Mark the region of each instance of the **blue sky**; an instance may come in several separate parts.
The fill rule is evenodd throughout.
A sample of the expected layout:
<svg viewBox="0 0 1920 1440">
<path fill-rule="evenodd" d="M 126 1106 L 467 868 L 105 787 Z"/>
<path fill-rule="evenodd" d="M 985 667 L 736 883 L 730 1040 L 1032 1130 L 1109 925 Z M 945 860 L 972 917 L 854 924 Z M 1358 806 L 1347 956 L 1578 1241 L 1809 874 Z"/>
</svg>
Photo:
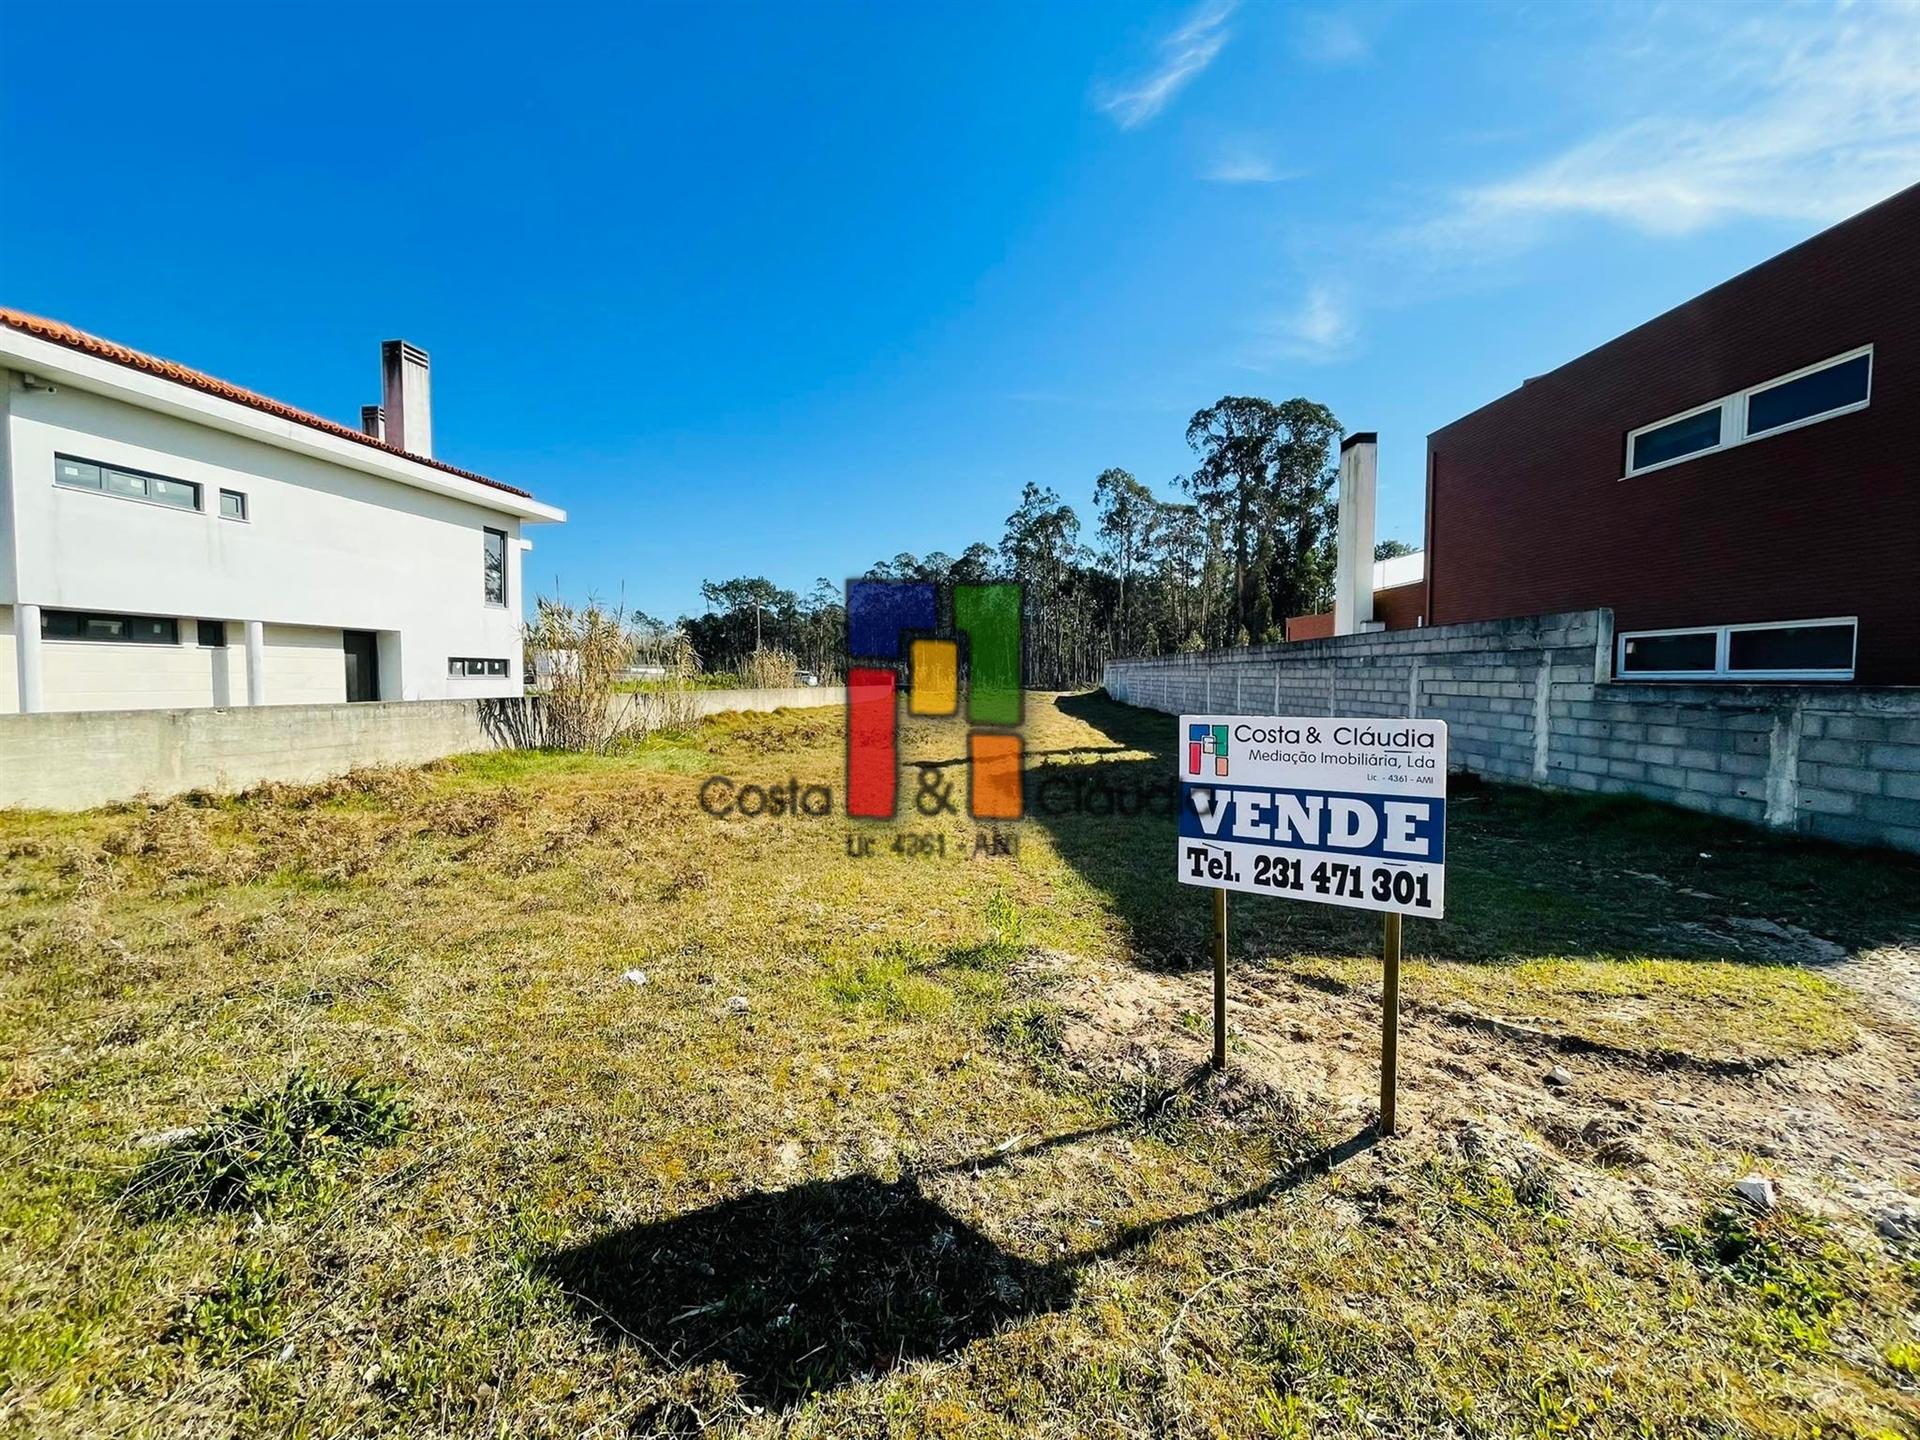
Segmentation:
<svg viewBox="0 0 1920 1440">
<path fill-rule="evenodd" d="M 37 59 L 0 81 L 0 302 L 53 316 L 349 422 L 377 395 L 377 341 L 403 335 L 433 353 L 436 451 L 568 508 L 570 524 L 536 531 L 533 584 L 673 614 L 697 608 L 700 580 L 760 572 L 797 589 L 887 556 L 995 541 L 1024 481 L 1052 485 L 1089 515 L 1093 476 L 1121 464 L 1165 494 L 1187 465 L 1185 419 L 1220 394 L 1308 395 L 1381 438 L 1381 535 L 1420 539 L 1424 437 L 1432 429 L 1920 177 L 1920 12 L 1909 6 L 1070 4 L 115 8 L 78 4 L 8 7 L 9 47 Z"/>
</svg>

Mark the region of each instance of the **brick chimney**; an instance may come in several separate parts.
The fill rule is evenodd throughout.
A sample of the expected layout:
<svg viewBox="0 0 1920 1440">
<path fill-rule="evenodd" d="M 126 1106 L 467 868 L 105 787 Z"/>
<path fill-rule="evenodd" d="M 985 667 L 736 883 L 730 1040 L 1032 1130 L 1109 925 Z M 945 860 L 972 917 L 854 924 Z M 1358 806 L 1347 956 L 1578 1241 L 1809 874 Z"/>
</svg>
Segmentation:
<svg viewBox="0 0 1920 1440">
<path fill-rule="evenodd" d="M 382 343 L 383 404 L 386 442 L 413 455 L 430 458 L 432 454 L 430 383 L 430 362 L 428 353 L 403 340 L 393 339 Z"/>
</svg>

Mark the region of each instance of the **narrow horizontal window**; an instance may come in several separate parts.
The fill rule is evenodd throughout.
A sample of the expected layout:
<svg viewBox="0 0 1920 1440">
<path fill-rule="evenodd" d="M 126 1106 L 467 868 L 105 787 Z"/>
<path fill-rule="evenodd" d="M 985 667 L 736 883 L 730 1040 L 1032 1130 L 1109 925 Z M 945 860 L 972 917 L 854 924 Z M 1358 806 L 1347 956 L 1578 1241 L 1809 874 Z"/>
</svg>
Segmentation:
<svg viewBox="0 0 1920 1440">
<path fill-rule="evenodd" d="M 101 468 L 97 464 L 69 459 L 65 457 L 57 457 L 55 475 L 56 483 L 66 487 L 98 490 L 102 488 Z"/>
<path fill-rule="evenodd" d="M 178 621 L 170 617 L 134 616 L 44 609 L 41 615 L 41 633 L 44 638 L 115 643 L 178 644 Z"/>
<path fill-rule="evenodd" d="M 510 674 L 507 659 L 494 658 L 454 657 L 448 660 L 448 673 L 450 677 L 480 678 L 489 676 L 500 677 Z"/>
<path fill-rule="evenodd" d="M 1718 634 L 1714 630 L 1677 634 L 1627 636 L 1623 641 L 1623 658 L 1622 669 L 1624 673 L 1711 673 L 1717 668 Z"/>
<path fill-rule="evenodd" d="M 1687 455 L 1717 447 L 1721 443 L 1722 411 L 1717 407 L 1640 432 L 1633 439 L 1630 469 L 1639 470 Z"/>
<path fill-rule="evenodd" d="M 105 488 L 111 493 L 134 498 L 148 498 L 148 477 L 137 473 L 108 468 L 104 470 Z"/>
<path fill-rule="evenodd" d="M 219 513 L 223 518 L 243 520 L 248 519 L 248 500 L 245 493 L 228 489 L 221 489 L 219 500 Z"/>
<path fill-rule="evenodd" d="M 196 622 L 198 645 L 205 648 L 225 648 L 228 642 L 225 623 L 223 621 L 202 619 Z"/>
<path fill-rule="evenodd" d="M 1861 354 L 1750 393 L 1747 410 L 1747 435 L 1753 436 L 1865 403 L 1869 399 L 1871 354 Z"/>
<path fill-rule="evenodd" d="M 202 488 L 199 484 L 63 455 L 55 455 L 54 483 L 62 487 L 100 491 L 112 495 L 196 511 L 202 509 Z"/>
<path fill-rule="evenodd" d="M 200 509 L 200 488 L 198 484 L 155 477 L 149 477 L 149 498 L 161 503 L 194 510 Z"/>
<path fill-rule="evenodd" d="M 1858 621 L 1837 619 L 1731 625 L 1696 630 L 1628 633 L 1620 636 L 1618 673 L 1622 679 L 1741 681 L 1852 680 Z"/>
<path fill-rule="evenodd" d="M 1851 622 L 1759 628 L 1739 628 L 1730 630 L 1728 664 L 1729 672 L 1851 672 L 1854 664 L 1855 627 Z"/>
<path fill-rule="evenodd" d="M 1869 404 L 1873 351 L 1871 345 L 1782 377 L 1776 377 L 1678 416 L 1627 432 L 1627 475 L 1763 438 L 1800 425 L 1850 413 Z"/>
</svg>

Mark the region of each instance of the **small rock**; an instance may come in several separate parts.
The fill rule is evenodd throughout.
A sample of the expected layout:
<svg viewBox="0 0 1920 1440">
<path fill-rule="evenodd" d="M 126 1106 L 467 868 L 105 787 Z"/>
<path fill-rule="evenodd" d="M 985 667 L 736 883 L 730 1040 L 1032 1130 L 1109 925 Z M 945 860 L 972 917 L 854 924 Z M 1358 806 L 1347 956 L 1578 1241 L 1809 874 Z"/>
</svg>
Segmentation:
<svg viewBox="0 0 1920 1440">
<path fill-rule="evenodd" d="M 1760 1209 L 1771 1209 L 1775 1207 L 1777 1199 L 1774 1182 L 1769 1178 L 1755 1174 L 1751 1174 L 1735 1182 L 1733 1189 L 1745 1200 Z"/>
<path fill-rule="evenodd" d="M 731 1014 L 741 1014 L 747 1012 L 750 1007 L 748 999 L 745 995 L 733 995 L 725 1003 L 724 1009 Z"/>
<path fill-rule="evenodd" d="M 197 1127 L 188 1125 L 169 1128 L 139 1138 L 134 1141 L 135 1149 L 152 1149 L 168 1147 L 189 1139 L 197 1133 Z"/>
<path fill-rule="evenodd" d="M 1889 1208 L 1878 1217 L 1877 1226 L 1879 1233 L 1889 1239 L 1902 1242 L 1920 1242 L 1920 1205 Z"/>
<path fill-rule="evenodd" d="M 636 987 L 644 986 L 649 982 L 649 977 L 646 971 L 639 969 L 630 969 L 623 972 L 621 977 L 623 981 Z"/>
<path fill-rule="evenodd" d="M 1565 1067 L 1556 1065 L 1547 1072 L 1545 1080 L 1548 1085 L 1557 1088 L 1563 1088 L 1569 1086 L 1573 1083 L 1573 1076 Z"/>
</svg>

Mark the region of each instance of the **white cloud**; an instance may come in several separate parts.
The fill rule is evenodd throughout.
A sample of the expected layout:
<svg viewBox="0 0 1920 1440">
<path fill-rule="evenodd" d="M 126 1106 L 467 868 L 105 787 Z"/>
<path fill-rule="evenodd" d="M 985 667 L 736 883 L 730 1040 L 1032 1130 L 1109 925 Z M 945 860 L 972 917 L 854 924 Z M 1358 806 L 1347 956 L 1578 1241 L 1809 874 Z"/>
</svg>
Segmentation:
<svg viewBox="0 0 1920 1440">
<path fill-rule="evenodd" d="M 1920 180 L 1920 0 L 1857 6 L 1833 0 L 1825 5 L 1751 12 L 1732 24 L 1724 8 L 1656 8 L 1618 51 L 1535 57 L 1540 72 L 1578 75 L 1577 113 L 1601 116 L 1550 153 L 1500 174 L 1408 192 L 1400 215 L 1378 208 L 1323 228 L 1301 263 L 1309 301 L 1287 324 L 1262 332 L 1267 356 L 1329 359 L 1359 344 L 1367 311 L 1416 304 L 1434 295 L 1497 282 L 1502 263 L 1551 244 L 1569 221 L 1597 221 L 1658 239 L 1745 221 L 1788 223 L 1814 232 Z"/>
<path fill-rule="evenodd" d="M 1344 294 L 1330 282 L 1312 284 L 1296 309 L 1272 319 L 1263 328 L 1256 364 L 1280 357 L 1317 364 L 1343 359 L 1351 351 L 1358 336 L 1358 326 Z"/>
<path fill-rule="evenodd" d="M 1272 184 L 1300 178 L 1304 171 L 1282 168 L 1265 154 L 1249 146 L 1230 146 L 1219 150 L 1201 176 L 1204 180 L 1228 184 Z"/>
<path fill-rule="evenodd" d="M 1133 129 L 1156 117 L 1182 88 L 1209 66 L 1230 38 L 1224 24 L 1234 8 L 1235 0 L 1206 0 L 1179 28 L 1159 42 L 1159 63 L 1153 71 L 1128 83 L 1102 85 L 1096 92 L 1096 105 L 1123 129 Z"/>
<path fill-rule="evenodd" d="M 1503 249 L 1539 243 L 1543 222 L 1565 217 L 1592 216 L 1652 235 L 1682 235 L 1743 218 L 1833 223 L 1920 179 L 1920 9 L 1907 4 L 1854 9 L 1843 4 L 1813 19 L 1800 13 L 1766 15 L 1715 40 L 1702 33 L 1684 34 L 1697 70 L 1675 93 L 1696 97 L 1697 108 L 1644 115 L 1594 134 L 1513 175 L 1464 188 L 1424 235 L 1440 251 L 1490 244 Z"/>
<path fill-rule="evenodd" d="M 1305 59 L 1314 64 L 1328 67 L 1359 63 L 1371 57 L 1372 39 L 1355 15 L 1342 11 L 1304 12 L 1295 17 L 1293 39 L 1295 50 Z"/>
</svg>

